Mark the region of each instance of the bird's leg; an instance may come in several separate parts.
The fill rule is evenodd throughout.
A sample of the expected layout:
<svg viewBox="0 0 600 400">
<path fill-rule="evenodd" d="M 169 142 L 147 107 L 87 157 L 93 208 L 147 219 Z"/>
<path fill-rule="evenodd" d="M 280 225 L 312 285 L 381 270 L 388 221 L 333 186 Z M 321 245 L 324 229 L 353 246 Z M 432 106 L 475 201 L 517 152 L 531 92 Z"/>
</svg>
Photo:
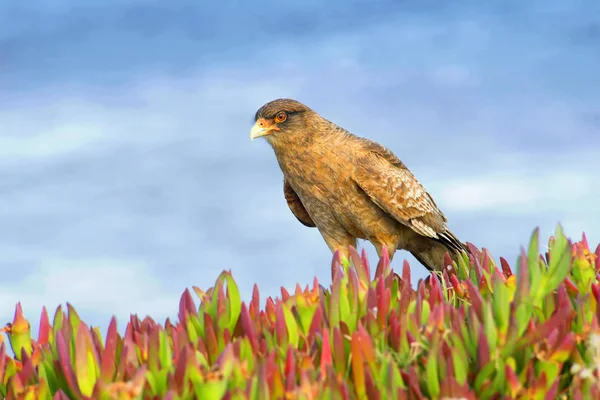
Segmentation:
<svg viewBox="0 0 600 400">
<path fill-rule="evenodd" d="M 385 245 L 380 242 L 374 241 L 373 244 L 375 248 L 379 258 L 381 258 L 383 254 L 383 246 Z M 396 249 L 396 247 L 392 245 L 392 246 L 385 244 L 387 250 L 389 261 L 391 262 L 395 253 Z"/>
<path fill-rule="evenodd" d="M 331 235 L 322 232 L 322 235 L 326 243 L 332 252 L 333 253 L 339 250 L 341 262 L 344 268 L 347 269 L 349 262 L 349 246 L 356 248 L 357 244 L 356 238 L 349 235 L 343 235 L 337 234 L 335 237 Z"/>
</svg>

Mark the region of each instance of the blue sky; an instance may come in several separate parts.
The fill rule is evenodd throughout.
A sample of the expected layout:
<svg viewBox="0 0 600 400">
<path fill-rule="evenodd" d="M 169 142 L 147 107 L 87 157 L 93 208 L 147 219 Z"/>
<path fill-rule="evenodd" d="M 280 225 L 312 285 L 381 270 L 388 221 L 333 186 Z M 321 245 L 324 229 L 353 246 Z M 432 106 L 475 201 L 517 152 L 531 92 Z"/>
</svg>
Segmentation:
<svg viewBox="0 0 600 400">
<path fill-rule="evenodd" d="M 592 243 L 600 242 L 600 192 L 597 175 L 600 168 L 600 7 L 595 0 L 577 1 L 383 1 L 280 1 L 250 2 L 144 1 L 9 1 L 0 4 L 0 270 L 0 321 L 11 320 L 16 301 L 22 301 L 27 316 L 36 322 L 43 304 L 53 312 L 57 305 L 72 302 L 85 319 L 104 328 L 113 313 L 123 323 L 132 312 L 162 320 L 176 313 L 179 297 L 187 286 L 210 287 L 222 269 L 232 269 L 246 299 L 256 281 L 265 295 L 278 295 L 279 287 L 310 283 L 315 275 L 327 285 L 331 255 L 317 231 L 300 225 L 287 208 L 282 193 L 280 171 L 268 143 L 248 140 L 254 113 L 263 103 L 278 97 L 296 98 L 347 129 L 387 145 L 410 167 L 440 205 L 457 235 L 513 262 L 536 225 L 541 227 L 544 242 L 560 221 L 575 240 L 585 231 Z M 404 252 L 398 252 L 393 264 L 398 270 L 406 257 L 418 277 L 425 277 L 425 270 Z M 369 244 L 363 244 L 375 263 L 375 253 Z"/>
</svg>

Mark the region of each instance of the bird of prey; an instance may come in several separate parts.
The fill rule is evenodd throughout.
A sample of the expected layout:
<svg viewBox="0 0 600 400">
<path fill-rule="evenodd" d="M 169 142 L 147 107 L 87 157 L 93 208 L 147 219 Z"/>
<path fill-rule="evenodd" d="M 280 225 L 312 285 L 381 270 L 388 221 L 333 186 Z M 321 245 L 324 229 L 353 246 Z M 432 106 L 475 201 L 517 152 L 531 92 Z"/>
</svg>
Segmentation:
<svg viewBox="0 0 600 400">
<path fill-rule="evenodd" d="M 332 252 L 339 251 L 343 258 L 348 259 L 350 245 L 356 248 L 357 238 L 372 242 L 380 258 L 385 245 L 390 261 L 397 249 L 407 250 L 429 270 L 441 270 L 444 266 L 444 256 L 447 251 L 455 261 L 462 250 L 466 252 L 466 246 L 446 227 L 447 218 L 438 207 L 431 196 L 405 165 L 387 148 L 371 140 L 357 136 L 338 126 L 302 103 L 291 99 L 277 99 L 263 105 L 255 114 L 255 123 L 250 132 L 251 140 L 262 137 L 271 145 L 283 174 L 283 192 L 289 208 L 298 220 L 307 227 L 316 227 Z"/>
</svg>

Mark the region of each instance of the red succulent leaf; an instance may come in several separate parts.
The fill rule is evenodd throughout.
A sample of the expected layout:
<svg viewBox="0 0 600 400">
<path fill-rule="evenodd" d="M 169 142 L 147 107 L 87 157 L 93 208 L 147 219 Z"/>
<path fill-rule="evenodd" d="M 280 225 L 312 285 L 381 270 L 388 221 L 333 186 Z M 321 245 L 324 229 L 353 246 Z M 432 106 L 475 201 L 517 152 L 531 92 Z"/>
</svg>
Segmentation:
<svg viewBox="0 0 600 400">
<path fill-rule="evenodd" d="M 291 392 L 295 389 L 297 385 L 296 380 L 296 375 L 295 360 L 293 348 L 291 345 L 289 345 L 286 357 L 286 360 L 284 372 L 286 379 L 286 391 Z"/>
<path fill-rule="evenodd" d="M 521 385 L 519 381 L 518 377 L 515 372 L 509 364 L 505 364 L 505 373 L 506 379 L 510 393 L 511 398 L 515 398 L 521 389 Z"/>
<path fill-rule="evenodd" d="M 321 328 L 323 325 L 323 314 L 322 307 L 320 304 L 316 309 L 308 332 L 308 336 L 311 337 L 321 330 Z"/>
<path fill-rule="evenodd" d="M 49 322 L 49 319 L 46 307 L 44 306 L 42 310 L 39 327 L 38 340 L 38 345 L 45 345 L 49 343 L 50 332 L 52 328 Z"/>
<path fill-rule="evenodd" d="M 389 274 L 389 260 L 386 261 L 383 257 L 381 257 L 377 264 L 374 279 L 385 277 Z M 364 254 L 364 250 L 363 248 L 363 252 Z M 387 254 L 387 252 L 384 253 Z"/>
<path fill-rule="evenodd" d="M 547 400 L 554 400 L 558 398 L 557 394 L 559 385 L 559 380 L 556 380 L 550 388 L 546 391 L 544 399 Z"/>
<path fill-rule="evenodd" d="M 400 387 L 400 388 L 397 389 L 396 394 L 396 400 L 409 400 L 408 393 L 405 389 Z"/>
<path fill-rule="evenodd" d="M 100 375 L 103 380 L 107 382 L 111 382 L 114 376 L 116 368 L 117 346 L 118 342 L 117 323 L 116 319 L 113 315 L 110 322 L 107 333 L 104 350 L 101 357 L 101 373 Z"/>
<path fill-rule="evenodd" d="M 368 331 L 364 327 L 361 322 L 359 322 L 357 332 L 355 332 L 352 338 L 352 342 L 357 341 L 360 349 L 362 353 L 364 360 L 368 362 L 370 366 L 374 367 L 375 357 L 375 351 L 372 338 Z M 353 351 L 353 357 L 354 355 L 354 349 Z"/>
<path fill-rule="evenodd" d="M 355 270 L 356 270 L 360 280 L 366 283 L 370 282 L 370 275 L 369 271 L 367 271 L 362 263 L 362 260 L 358 252 L 355 247 L 349 245 L 349 255 Z"/>
<path fill-rule="evenodd" d="M 275 304 L 272 298 L 268 296 L 265 307 L 265 311 L 267 318 L 267 320 L 271 323 L 269 324 L 274 324 L 276 319 L 276 315 Z"/>
<path fill-rule="evenodd" d="M 59 389 L 55 394 L 53 398 L 53 400 L 70 400 L 69 396 L 61 389 Z"/>
<path fill-rule="evenodd" d="M 135 324 L 131 322 L 126 326 L 125 331 L 125 333 L 123 337 L 123 343 L 133 347 L 135 344 L 133 333 Z"/>
<path fill-rule="evenodd" d="M 73 367 L 69 350 L 68 346 L 65 342 L 63 334 L 59 331 L 56 338 L 57 342 L 58 359 L 61 371 L 69 388 L 72 393 L 78 397 L 81 397 L 82 395 L 78 388 L 77 381 Z"/>
<path fill-rule="evenodd" d="M 229 345 L 227 344 L 231 343 L 231 332 L 230 334 L 229 328 L 225 328 L 222 334 L 222 340 L 224 345 Z"/>
<path fill-rule="evenodd" d="M 367 291 L 367 297 L 366 295 L 367 303 L 367 309 L 372 312 L 377 306 L 377 295 L 375 290 L 373 287 L 369 287 Z"/>
<path fill-rule="evenodd" d="M 555 347 L 550 356 L 550 359 L 560 362 L 565 362 L 569 357 L 571 353 L 575 348 L 576 344 L 576 335 L 573 331 L 566 334 L 566 335 L 559 344 Z"/>
<path fill-rule="evenodd" d="M 470 255 L 472 255 L 476 257 L 480 257 L 481 256 L 481 252 L 474 244 L 470 242 L 465 242 L 466 245 Z"/>
<path fill-rule="evenodd" d="M 549 348 L 554 348 L 554 347 L 557 343 L 559 332 L 558 326 L 552 330 L 550 332 L 547 336 L 545 340 L 546 343 Z"/>
<path fill-rule="evenodd" d="M 529 381 L 532 382 L 532 383 L 529 390 L 532 395 L 532 398 L 536 398 L 538 394 L 546 394 L 547 390 L 547 377 L 545 372 L 542 372 L 538 379 L 533 379 Z M 533 368 L 530 370 L 533 371 Z"/>
<path fill-rule="evenodd" d="M 389 312 L 391 297 L 391 292 L 390 288 L 385 288 L 385 279 L 380 276 L 378 280 L 376 288 L 377 290 L 377 318 L 380 329 L 385 329 L 387 324 L 387 319 Z"/>
<path fill-rule="evenodd" d="M 513 275 L 512 269 L 511 268 L 507 261 L 502 257 L 500 257 L 500 262 L 503 275 L 507 278 Z"/>
<path fill-rule="evenodd" d="M 36 369 L 32 361 L 32 359 L 28 354 L 24 348 L 21 351 L 21 369 L 18 373 L 20 380 L 24 385 L 28 385 L 29 383 L 33 383 L 34 379 L 37 378 Z M 2 378 L 1 374 L 0 378 Z"/>
<path fill-rule="evenodd" d="M 490 258 L 489 253 L 487 249 L 483 248 L 481 257 L 482 259 L 482 270 L 488 273 L 489 275 L 492 272 L 489 260 Z"/>
<path fill-rule="evenodd" d="M 6 363 L 9 358 L 6 354 L 5 343 L 0 339 L 0 382 L 2 382 L 4 379 L 6 364 Z M 3 337 L 0 334 L 0 338 Z"/>
<path fill-rule="evenodd" d="M 190 342 L 189 337 L 184 326 L 183 325 L 179 325 L 173 338 L 173 347 L 175 351 L 176 354 L 182 349 L 189 345 Z"/>
<path fill-rule="evenodd" d="M 521 249 L 521 254 L 519 258 L 519 265 L 517 279 L 517 287 L 515 295 L 515 300 L 519 303 L 523 302 L 527 297 L 530 290 L 530 284 L 529 267 L 527 261 L 527 256 L 524 250 L 525 249 Z"/>
<path fill-rule="evenodd" d="M 444 257 L 444 271 L 450 270 L 455 272 L 454 268 L 453 267 L 453 261 L 449 253 L 450 252 L 445 252 Z M 451 267 L 452 268 L 447 268 L 447 267 Z"/>
<path fill-rule="evenodd" d="M 290 298 L 291 297 L 288 291 L 283 287 L 280 288 L 281 294 L 281 299 L 283 302 L 287 302 Z"/>
<path fill-rule="evenodd" d="M 413 317 L 417 319 L 416 320 L 420 322 L 420 320 L 422 313 L 422 305 L 425 298 L 426 300 L 425 291 L 425 284 L 423 280 L 419 280 L 417 287 L 417 292 L 416 296 L 415 309 L 413 314 L 409 317 Z"/>
<path fill-rule="evenodd" d="M 260 337 L 258 338 L 259 350 L 259 354 L 267 354 L 268 351 L 267 342 L 264 337 Z"/>
<path fill-rule="evenodd" d="M 562 285 L 564 284 L 568 293 L 573 297 L 577 297 L 579 293 L 579 290 L 577 286 L 568 275 L 564 280 Z"/>
<path fill-rule="evenodd" d="M 491 355 L 488 341 L 482 328 L 479 333 L 477 352 L 478 367 L 480 370 L 487 365 L 490 360 Z"/>
<path fill-rule="evenodd" d="M 461 385 L 458 383 L 454 377 L 450 375 L 441 381 L 440 388 L 440 399 L 455 399 L 474 400 L 478 400 L 474 392 L 470 390 L 467 384 Z M 449 360 L 451 365 L 451 361 Z"/>
<path fill-rule="evenodd" d="M 363 248 L 361 252 L 361 262 L 370 272 L 370 263 L 369 263 L 365 249 Z"/>
<path fill-rule="evenodd" d="M 357 272 L 353 269 L 349 269 L 347 273 L 349 286 L 348 284 L 349 291 L 351 298 L 351 302 L 355 307 L 358 303 L 359 295 L 361 284 Z M 340 296 L 341 294 L 341 275 L 340 277 L 338 286 L 340 287 Z"/>
<path fill-rule="evenodd" d="M 340 328 L 336 326 L 333 331 L 333 358 L 335 365 L 336 370 L 340 372 L 345 373 L 345 368 L 347 359 L 346 357 L 344 344 L 342 334 Z"/>
<path fill-rule="evenodd" d="M 252 319 L 257 319 L 260 313 L 260 294 L 259 289 L 257 284 L 254 284 L 253 289 L 252 295 L 252 299 L 249 306 L 249 312 Z"/>
<path fill-rule="evenodd" d="M 268 384 L 271 392 L 273 389 L 273 382 L 274 372 L 278 367 L 276 363 L 276 356 L 277 350 L 273 349 L 268 352 L 268 353 L 264 361 L 265 370 L 266 374 L 266 379 Z"/>
<path fill-rule="evenodd" d="M 396 310 L 392 310 L 389 317 L 389 325 L 388 342 L 390 347 L 396 352 L 400 352 L 400 342 L 402 339 L 401 325 L 398 317 L 396 313 Z"/>
<path fill-rule="evenodd" d="M 600 320 L 600 284 L 596 283 L 592 284 L 592 294 L 596 302 L 596 318 L 599 322 Z"/>
<path fill-rule="evenodd" d="M 403 263 L 402 282 L 403 280 L 404 284 L 410 287 L 411 285 L 411 273 L 410 266 L 407 260 L 405 259 Z"/>
<path fill-rule="evenodd" d="M 155 373 L 159 370 L 160 366 L 159 354 L 160 348 L 160 337 L 159 339 L 160 329 L 154 329 L 149 332 L 148 351 L 148 359 L 147 364 L 150 372 Z"/>
<path fill-rule="evenodd" d="M 455 292 L 462 298 L 465 294 L 463 290 L 461 282 L 458 279 L 456 275 L 450 275 L 449 278 L 451 284 Z"/>
<path fill-rule="evenodd" d="M 440 332 L 444 331 L 445 312 L 445 308 L 443 304 L 439 302 L 433 309 L 430 313 L 429 321 L 432 325 L 432 327 L 436 329 Z"/>
<path fill-rule="evenodd" d="M 469 255 L 469 265 L 473 268 L 475 269 L 477 282 L 481 282 L 482 278 L 484 277 L 483 272 L 477 256 L 476 257 L 473 253 Z"/>
<path fill-rule="evenodd" d="M 517 304 L 513 300 L 509 307 L 509 314 L 508 327 L 506 335 L 506 342 L 511 342 L 516 340 L 518 334 L 519 326 L 517 318 L 516 307 Z"/>
<path fill-rule="evenodd" d="M 341 258 L 340 251 L 336 250 L 334 253 L 332 260 L 331 267 L 331 277 L 332 281 L 334 280 L 336 275 L 342 272 L 341 269 Z"/>
<path fill-rule="evenodd" d="M 520 349 L 529 345 L 547 336 L 555 329 L 564 323 L 571 310 L 567 307 L 564 306 L 557 309 L 553 315 L 545 322 L 536 326 L 530 325 L 530 329 L 528 333 L 517 342 L 517 349 Z M 533 324 L 532 319 L 529 324 Z"/>
<path fill-rule="evenodd" d="M 425 400 L 425 398 L 421 391 L 419 379 L 414 366 L 409 366 L 406 371 L 402 371 L 401 374 L 404 381 L 407 384 L 410 391 L 413 396 L 408 397 L 410 398 L 415 398 L 419 400 Z"/>
<path fill-rule="evenodd" d="M 429 302 L 430 308 L 434 308 L 434 305 L 443 303 L 444 298 L 440 283 L 437 275 L 431 272 L 430 278 L 431 286 L 430 284 Z"/>
<path fill-rule="evenodd" d="M 213 363 L 218 355 L 219 351 L 219 347 L 217 339 L 217 335 L 215 331 L 215 327 L 214 322 L 212 318 L 208 313 L 204 313 L 204 326 L 205 332 L 204 343 L 206 347 L 208 354 L 209 363 Z"/>
<path fill-rule="evenodd" d="M 135 351 L 135 345 L 132 343 L 128 344 L 124 342 L 118 361 L 116 370 L 115 381 L 126 380 L 128 375 L 128 368 L 133 362 L 136 358 Z"/>
<path fill-rule="evenodd" d="M 560 284 L 557 289 L 556 302 L 556 307 L 564 307 L 571 308 L 571 302 L 568 293 L 567 286 L 564 284 Z"/>
<path fill-rule="evenodd" d="M 188 359 L 193 356 L 190 349 L 187 347 L 183 347 L 179 353 L 178 360 L 175 366 L 174 376 L 174 380 L 176 384 L 178 390 L 178 394 L 182 394 L 184 387 L 185 387 L 186 371 L 188 363 Z"/>
<path fill-rule="evenodd" d="M 365 369 L 365 383 L 367 398 L 370 400 L 380 400 L 381 398 L 381 393 L 378 389 L 375 383 L 372 375 L 369 369 Z M 384 253 L 387 254 L 387 252 Z"/>
<path fill-rule="evenodd" d="M 197 316 L 198 314 L 195 304 L 189 289 L 185 289 L 179 301 L 179 321 L 185 321 L 188 315 Z"/>
<path fill-rule="evenodd" d="M 172 390 L 169 390 L 165 395 L 162 400 L 175 400 L 176 392 Z M 222 399 L 224 400 L 226 398 Z M 227 399 L 229 399 L 228 397 Z"/>
<path fill-rule="evenodd" d="M 416 344 L 416 339 L 410 330 L 406 330 L 406 338 L 409 345 L 410 346 L 412 346 L 415 342 Z"/>
<path fill-rule="evenodd" d="M 288 336 L 286 322 L 284 314 L 283 305 L 281 302 L 278 302 L 276 306 L 276 316 L 275 331 L 277 339 L 279 346 L 284 347 L 287 345 L 288 340 Z"/>
<path fill-rule="evenodd" d="M 381 250 L 381 256 L 379 259 L 378 264 L 376 268 L 376 276 L 384 276 L 388 274 L 389 274 L 390 268 L 390 261 L 387 248 L 384 244 Z"/>
<path fill-rule="evenodd" d="M 332 352 L 331 348 L 329 335 L 329 331 L 325 328 L 323 332 L 322 345 L 321 352 L 320 365 L 321 372 L 324 376 L 327 369 L 333 362 Z"/>
<path fill-rule="evenodd" d="M 254 352 L 258 351 L 258 342 L 248 310 L 245 302 L 242 302 L 242 306 L 240 316 L 242 324 L 242 328 L 245 335 L 249 340 L 252 348 Z"/>
<path fill-rule="evenodd" d="M 469 292 L 469 297 L 473 308 L 479 320 L 483 322 L 483 300 L 477 287 L 473 283 L 470 279 L 466 279 L 465 282 Z"/>
</svg>

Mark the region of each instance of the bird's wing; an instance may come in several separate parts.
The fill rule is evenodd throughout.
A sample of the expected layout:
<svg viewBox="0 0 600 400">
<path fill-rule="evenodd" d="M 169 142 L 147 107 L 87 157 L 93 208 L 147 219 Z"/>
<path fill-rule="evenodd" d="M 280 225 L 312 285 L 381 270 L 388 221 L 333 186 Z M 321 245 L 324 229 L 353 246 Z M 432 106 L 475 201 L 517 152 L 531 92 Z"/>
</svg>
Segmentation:
<svg viewBox="0 0 600 400">
<path fill-rule="evenodd" d="M 308 227 L 316 227 L 316 226 L 297 194 L 288 182 L 284 178 L 284 195 L 287 203 L 290 209 L 296 218 L 304 225 Z"/>
<path fill-rule="evenodd" d="M 360 138 L 358 155 L 353 180 L 369 197 L 379 207 L 399 222 L 411 228 L 419 234 L 436 239 L 440 238 L 438 234 L 446 232 L 446 218 L 427 191 L 404 164 L 387 148 L 375 142 L 366 139 Z"/>
</svg>

